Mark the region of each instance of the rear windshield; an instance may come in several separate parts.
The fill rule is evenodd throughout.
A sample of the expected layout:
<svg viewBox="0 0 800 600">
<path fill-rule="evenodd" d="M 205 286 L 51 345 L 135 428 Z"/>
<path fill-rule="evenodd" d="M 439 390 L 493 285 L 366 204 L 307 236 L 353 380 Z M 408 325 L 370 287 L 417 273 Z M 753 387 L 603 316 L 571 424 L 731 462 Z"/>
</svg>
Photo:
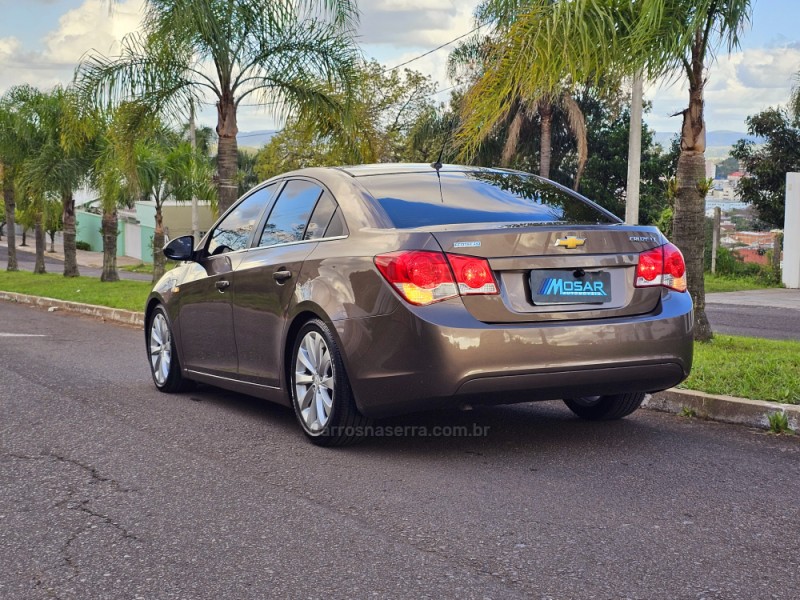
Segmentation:
<svg viewBox="0 0 800 600">
<path fill-rule="evenodd" d="M 440 225 L 471 223 L 524 223 L 539 224 L 552 223 L 581 224 L 616 223 L 617 220 L 588 203 L 540 178 L 523 174 L 487 171 L 455 172 L 442 171 L 439 176 L 432 168 L 430 173 L 421 172 L 374 175 L 360 177 L 359 181 L 376 200 L 396 228 L 411 228 Z"/>
</svg>

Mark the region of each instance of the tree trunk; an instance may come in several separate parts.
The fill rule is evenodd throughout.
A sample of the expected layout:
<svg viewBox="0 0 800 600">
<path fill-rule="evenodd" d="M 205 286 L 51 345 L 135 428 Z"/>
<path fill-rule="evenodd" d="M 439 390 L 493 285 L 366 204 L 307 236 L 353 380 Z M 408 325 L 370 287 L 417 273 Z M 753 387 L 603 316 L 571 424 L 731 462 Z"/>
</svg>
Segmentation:
<svg viewBox="0 0 800 600">
<path fill-rule="evenodd" d="M 678 190 L 676 196 L 673 223 L 673 240 L 683 253 L 686 263 L 688 288 L 694 302 L 695 318 L 694 338 L 698 341 L 710 341 L 714 335 L 705 313 L 704 268 L 705 222 L 705 158 L 704 154 L 706 142 L 705 134 L 703 88 L 702 32 L 697 32 L 693 46 L 690 79 L 690 106 L 684 111 L 681 138 L 681 149 L 677 169 Z"/>
<path fill-rule="evenodd" d="M 46 235 L 43 224 L 43 220 L 44 216 L 42 212 L 37 213 L 34 226 L 35 242 L 35 259 L 34 274 L 42 274 L 46 273 L 45 263 Z"/>
<path fill-rule="evenodd" d="M 163 253 L 164 239 L 163 218 L 160 203 L 156 203 L 155 228 L 153 239 L 153 283 L 155 284 L 163 275 L 165 271 L 165 257 Z"/>
<path fill-rule="evenodd" d="M 56 232 L 54 231 L 50 231 L 52 232 L 48 232 L 50 240 L 50 248 L 49 252 L 51 253 L 55 253 L 55 248 L 54 243 Z"/>
<path fill-rule="evenodd" d="M 109 211 L 104 209 L 102 217 L 103 257 L 103 265 L 100 279 L 104 282 L 113 282 L 119 280 L 116 263 L 117 253 L 117 240 L 118 226 L 117 211 L 115 207 Z"/>
<path fill-rule="evenodd" d="M 63 211 L 62 215 L 63 225 L 64 274 L 65 277 L 75 277 L 79 276 L 79 272 L 77 263 L 76 244 L 76 226 L 74 197 L 72 191 L 62 194 L 62 205 Z"/>
<path fill-rule="evenodd" d="M 28 228 L 23 226 L 21 245 L 22 247 L 26 247 L 28 245 L 27 242 L 27 234 Z"/>
<path fill-rule="evenodd" d="M 3 186 L 4 204 L 8 234 L 7 246 L 8 252 L 7 271 L 18 271 L 18 266 L 16 248 L 15 225 L 15 197 L 13 183 L 7 170 L 3 167 Z"/>
<path fill-rule="evenodd" d="M 238 195 L 238 186 L 236 180 L 238 169 L 238 145 L 236 137 L 238 131 L 236 109 L 233 96 L 230 92 L 226 92 L 217 104 L 218 122 L 216 130 L 218 135 L 218 154 L 217 158 L 218 178 L 218 199 L 219 215 L 223 214 L 235 201 Z"/>
<path fill-rule="evenodd" d="M 552 104 L 545 100 L 540 100 L 538 107 L 538 111 L 540 116 L 541 122 L 540 126 L 541 130 L 540 151 L 540 177 L 549 178 L 552 153 L 552 127 L 553 111 Z"/>
</svg>

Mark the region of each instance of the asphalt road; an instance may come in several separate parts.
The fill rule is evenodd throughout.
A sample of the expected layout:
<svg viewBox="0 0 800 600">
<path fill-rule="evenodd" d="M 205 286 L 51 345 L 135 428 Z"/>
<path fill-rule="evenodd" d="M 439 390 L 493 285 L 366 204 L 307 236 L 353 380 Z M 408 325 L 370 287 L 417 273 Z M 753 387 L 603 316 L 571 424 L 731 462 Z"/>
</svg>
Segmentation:
<svg viewBox="0 0 800 600">
<path fill-rule="evenodd" d="M 800 340 L 800 310 L 776 307 L 760 307 L 748 305 L 720 304 L 706 303 L 706 313 L 714 332 L 727 334 L 775 339 Z"/>
<path fill-rule="evenodd" d="M 800 439 L 640 410 L 621 422 L 598 424 L 578 421 L 559 402 L 430 414 L 391 420 L 383 425 L 428 428 L 462 425 L 487 435 L 472 437 L 382 436 L 348 449 L 321 449 L 306 443 L 288 409 L 208 387 L 174 397 L 155 392 L 146 366 L 142 331 L 0 301 L 0 597 L 7 599 L 181 598 L 568 598 L 796 598 L 800 592 Z"/>
</svg>

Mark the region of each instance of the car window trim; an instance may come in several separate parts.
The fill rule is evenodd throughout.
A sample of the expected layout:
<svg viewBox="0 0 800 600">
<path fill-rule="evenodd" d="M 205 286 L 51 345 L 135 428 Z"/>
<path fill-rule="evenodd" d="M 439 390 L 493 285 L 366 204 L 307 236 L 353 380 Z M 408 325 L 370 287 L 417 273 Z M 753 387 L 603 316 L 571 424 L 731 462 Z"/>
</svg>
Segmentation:
<svg viewBox="0 0 800 600">
<path fill-rule="evenodd" d="M 251 251 L 267 249 L 311 243 L 316 243 L 339 240 L 347 239 L 350 235 L 339 235 L 341 236 L 336 236 L 306 240 L 299 240 L 263 246 L 258 246 L 241 250 L 239 251 Z"/>
</svg>

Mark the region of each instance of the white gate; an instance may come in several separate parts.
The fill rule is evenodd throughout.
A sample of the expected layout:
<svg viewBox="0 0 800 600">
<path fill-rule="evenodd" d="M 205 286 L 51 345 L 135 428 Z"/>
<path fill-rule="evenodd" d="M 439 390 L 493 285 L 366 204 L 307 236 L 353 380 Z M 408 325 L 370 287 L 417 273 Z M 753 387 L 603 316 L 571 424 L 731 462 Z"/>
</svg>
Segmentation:
<svg viewBox="0 0 800 600">
<path fill-rule="evenodd" d="M 141 259 L 142 257 L 141 227 L 137 224 L 125 222 L 125 255 L 131 257 Z"/>
</svg>

